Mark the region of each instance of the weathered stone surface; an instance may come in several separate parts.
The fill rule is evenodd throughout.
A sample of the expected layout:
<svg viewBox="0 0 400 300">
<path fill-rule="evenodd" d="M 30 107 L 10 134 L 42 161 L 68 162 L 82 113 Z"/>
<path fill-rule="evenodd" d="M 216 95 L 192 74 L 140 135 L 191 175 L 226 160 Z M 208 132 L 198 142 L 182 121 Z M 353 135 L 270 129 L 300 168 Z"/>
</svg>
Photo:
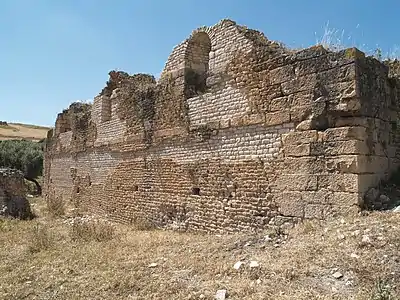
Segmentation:
<svg viewBox="0 0 400 300">
<path fill-rule="evenodd" d="M 251 230 L 302 218 L 323 218 L 354 213 L 362 206 L 365 193 L 397 169 L 400 163 L 399 94 L 400 81 L 387 67 L 354 48 L 336 52 L 327 51 L 321 45 L 293 52 L 268 39 L 261 33 L 236 24 L 228 19 L 213 26 L 198 29 L 187 39 L 174 48 L 158 81 L 153 76 L 112 71 L 106 86 L 90 105 L 75 104 L 58 115 L 54 132 L 49 132 L 45 157 L 45 197 L 62 197 L 73 200 L 80 207 L 103 214 L 116 221 L 127 223 L 143 218 L 159 226 L 204 231 L 228 231 Z"/>
<path fill-rule="evenodd" d="M 0 215 L 12 217 L 22 219 L 29 219 L 33 217 L 29 202 L 25 197 L 26 187 L 25 188 L 24 178 L 23 174 L 19 171 L 11 169 L 0 169 Z"/>
</svg>

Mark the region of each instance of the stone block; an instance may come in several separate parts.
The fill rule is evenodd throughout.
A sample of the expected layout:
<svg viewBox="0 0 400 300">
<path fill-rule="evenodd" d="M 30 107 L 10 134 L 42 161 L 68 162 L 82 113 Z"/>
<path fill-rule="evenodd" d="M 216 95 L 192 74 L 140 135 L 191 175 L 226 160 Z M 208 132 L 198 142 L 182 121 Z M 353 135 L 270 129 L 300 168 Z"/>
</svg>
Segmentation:
<svg viewBox="0 0 400 300">
<path fill-rule="evenodd" d="M 291 132 L 283 136 L 283 141 L 284 145 L 291 144 L 296 145 L 300 144 L 309 143 L 317 141 L 318 137 L 318 134 L 316 130 L 308 130 L 310 131 L 292 132 Z"/>
<path fill-rule="evenodd" d="M 279 84 L 283 82 L 289 81 L 295 77 L 295 69 L 294 65 L 286 65 L 269 71 L 268 78 L 270 78 L 270 82 L 273 84 Z"/>
<path fill-rule="evenodd" d="M 370 154 L 371 152 L 366 142 L 362 141 L 354 140 L 349 140 L 347 141 L 337 141 L 333 142 L 315 143 L 311 144 L 311 151 L 312 155 L 324 155 L 328 156 L 345 155 L 357 154 L 364 155 Z"/>
<path fill-rule="evenodd" d="M 365 141 L 367 138 L 367 132 L 365 127 L 357 126 L 355 127 L 346 127 L 330 128 L 325 131 L 324 134 L 323 140 L 326 141 L 339 141 L 354 140 Z"/>
<path fill-rule="evenodd" d="M 288 216 L 299 217 L 301 218 L 304 217 L 304 212 L 305 204 L 302 199 L 301 194 L 300 192 L 282 192 L 275 197 L 275 201 L 280 213 L 284 216 Z"/>
<path fill-rule="evenodd" d="M 336 192 L 359 192 L 359 175 L 355 174 L 325 174 L 321 175 L 318 175 L 318 190 L 323 189 Z"/>
<path fill-rule="evenodd" d="M 302 144 L 298 145 L 288 144 L 284 146 L 284 153 L 286 157 L 294 157 L 309 156 L 311 155 L 311 151 L 310 144 Z"/>
<path fill-rule="evenodd" d="M 310 157 L 305 156 L 307 157 L 285 157 L 284 161 L 283 162 L 283 169 L 291 171 L 295 170 L 296 173 L 301 174 L 315 174 L 322 173 L 326 171 L 325 160 L 324 158 Z"/>
<path fill-rule="evenodd" d="M 290 121 L 290 111 L 288 110 L 284 110 L 277 112 L 267 113 L 265 116 L 265 126 L 269 127 L 270 126 L 280 125 L 285 123 L 289 123 Z"/>
<path fill-rule="evenodd" d="M 278 190 L 301 191 L 308 191 L 317 190 L 317 175 L 301 174 L 283 174 L 277 176 L 275 182 L 275 186 Z"/>
<path fill-rule="evenodd" d="M 288 81 L 281 84 L 283 95 L 288 95 L 296 93 L 308 91 L 312 91 L 317 84 L 318 83 L 317 74 L 310 74 L 305 76 L 304 76 L 293 79 Z"/>
<path fill-rule="evenodd" d="M 313 191 L 306 191 L 302 192 L 302 198 L 305 203 L 310 204 L 326 204 L 327 202 L 327 196 L 329 192 L 326 190 L 321 189 L 323 190 Z"/>
<path fill-rule="evenodd" d="M 304 218 L 315 219 L 322 219 L 324 218 L 324 214 L 325 206 L 320 204 L 307 204 L 305 205 L 304 214 Z"/>
<path fill-rule="evenodd" d="M 291 95 L 287 96 L 291 107 L 299 107 L 308 106 L 312 105 L 312 102 L 314 98 L 314 95 L 312 91 L 306 91 L 297 93 L 293 94 L 289 94 Z"/>
<path fill-rule="evenodd" d="M 278 97 L 280 98 L 275 98 L 269 101 L 269 111 L 272 112 L 280 111 L 283 109 L 289 109 L 290 107 L 290 102 L 289 97 Z"/>
<path fill-rule="evenodd" d="M 290 109 L 290 118 L 291 122 L 300 122 L 309 119 L 312 114 L 312 111 L 313 109 L 311 105 L 305 105 L 303 106 L 292 106 Z"/>
<path fill-rule="evenodd" d="M 362 170 L 360 166 L 358 158 L 360 156 L 356 155 L 348 155 L 342 156 L 343 155 L 336 157 L 327 157 L 326 160 L 326 169 L 328 172 L 335 173 L 362 173 Z"/>
<path fill-rule="evenodd" d="M 326 202 L 329 204 L 337 206 L 347 206 L 362 205 L 363 203 L 363 195 L 364 194 L 355 192 L 356 193 L 344 192 L 334 192 L 330 193 L 326 193 Z"/>
</svg>

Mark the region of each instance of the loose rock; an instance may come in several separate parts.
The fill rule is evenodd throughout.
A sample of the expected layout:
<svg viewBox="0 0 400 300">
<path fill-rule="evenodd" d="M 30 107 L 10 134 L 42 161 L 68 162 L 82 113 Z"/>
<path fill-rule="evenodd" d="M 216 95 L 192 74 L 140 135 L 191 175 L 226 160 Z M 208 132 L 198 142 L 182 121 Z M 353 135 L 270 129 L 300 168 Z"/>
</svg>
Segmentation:
<svg viewBox="0 0 400 300">
<path fill-rule="evenodd" d="M 243 261 L 239 261 L 235 263 L 233 267 L 235 268 L 233 269 L 239 270 L 244 263 Z"/>
<path fill-rule="evenodd" d="M 150 263 L 148 267 L 150 268 L 154 268 L 158 266 L 158 264 L 156 263 L 151 263 L 151 265 Z"/>
<path fill-rule="evenodd" d="M 215 298 L 217 300 L 225 300 L 227 295 L 227 290 L 223 289 L 222 290 L 218 290 L 216 293 Z"/>
<path fill-rule="evenodd" d="M 250 265 L 249 263 L 250 268 L 257 268 L 261 265 L 256 261 L 250 261 Z"/>
<path fill-rule="evenodd" d="M 333 278 L 338 279 L 342 278 L 343 276 L 344 275 L 340 272 L 338 271 L 332 274 L 332 276 Z"/>
</svg>

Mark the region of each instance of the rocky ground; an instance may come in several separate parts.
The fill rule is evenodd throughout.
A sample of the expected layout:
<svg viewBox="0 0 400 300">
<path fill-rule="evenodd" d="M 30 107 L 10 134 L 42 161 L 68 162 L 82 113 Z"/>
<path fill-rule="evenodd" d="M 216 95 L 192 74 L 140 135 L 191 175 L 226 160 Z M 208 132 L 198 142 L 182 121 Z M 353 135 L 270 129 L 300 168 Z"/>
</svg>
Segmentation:
<svg viewBox="0 0 400 300">
<path fill-rule="evenodd" d="M 400 299 L 400 212 L 373 212 L 350 219 L 342 219 L 325 222 L 306 222 L 288 231 L 271 230 L 256 234 L 211 235 L 155 230 L 146 230 L 113 224 L 93 217 L 73 217 L 70 213 L 61 217 L 50 217 L 41 199 L 33 199 L 33 208 L 39 217 L 29 221 L 0 219 L 0 299 L 250 299 Z"/>
</svg>

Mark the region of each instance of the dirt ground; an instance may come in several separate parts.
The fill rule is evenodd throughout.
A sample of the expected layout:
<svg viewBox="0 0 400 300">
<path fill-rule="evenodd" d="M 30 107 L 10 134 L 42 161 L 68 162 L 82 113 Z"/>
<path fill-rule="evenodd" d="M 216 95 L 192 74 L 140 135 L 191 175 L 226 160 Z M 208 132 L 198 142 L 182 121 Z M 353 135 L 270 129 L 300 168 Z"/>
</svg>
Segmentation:
<svg viewBox="0 0 400 300">
<path fill-rule="evenodd" d="M 113 224 L 95 217 L 72 217 L 71 212 L 61 217 L 50 217 L 42 198 L 32 199 L 34 211 L 39 215 L 36 219 L 29 221 L 0 219 L 0 299 L 206 299 L 214 299 L 218 290 L 226 290 L 226 299 L 375 299 L 379 300 L 400 299 L 400 213 L 390 212 L 376 212 L 350 219 L 342 219 L 323 222 L 306 222 L 290 230 L 269 230 L 255 234 L 249 233 L 222 235 L 187 233 L 159 230 L 140 230 L 136 227 Z"/>
</svg>

